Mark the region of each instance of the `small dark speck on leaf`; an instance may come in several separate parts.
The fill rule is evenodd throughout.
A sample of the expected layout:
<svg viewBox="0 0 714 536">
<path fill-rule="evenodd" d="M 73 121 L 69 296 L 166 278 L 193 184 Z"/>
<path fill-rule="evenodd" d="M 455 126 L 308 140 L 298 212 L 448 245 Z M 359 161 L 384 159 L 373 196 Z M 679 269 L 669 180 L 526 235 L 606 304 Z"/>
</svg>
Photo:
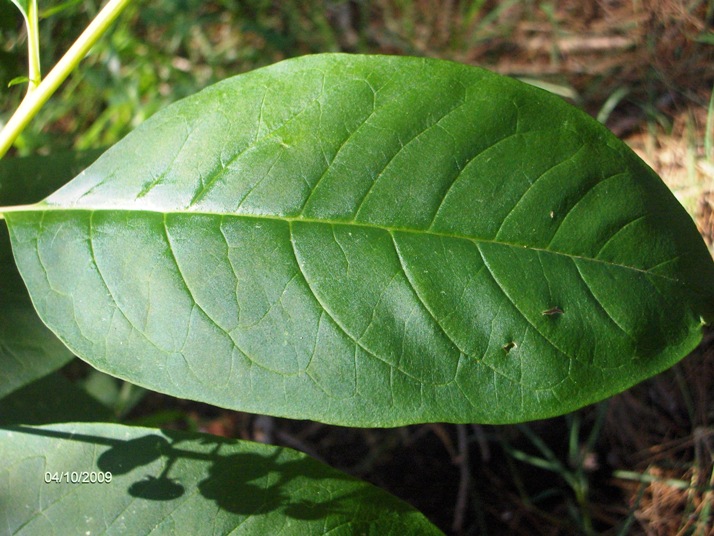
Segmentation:
<svg viewBox="0 0 714 536">
<path fill-rule="evenodd" d="M 507 355 L 512 349 L 517 348 L 517 344 L 515 342 L 511 341 L 512 342 L 509 342 L 502 347 L 504 351 L 505 351 Z"/>
<path fill-rule="evenodd" d="M 564 312 L 561 308 L 556 306 L 544 311 L 542 311 L 542 315 L 547 316 L 558 316 L 564 314 Z"/>
</svg>

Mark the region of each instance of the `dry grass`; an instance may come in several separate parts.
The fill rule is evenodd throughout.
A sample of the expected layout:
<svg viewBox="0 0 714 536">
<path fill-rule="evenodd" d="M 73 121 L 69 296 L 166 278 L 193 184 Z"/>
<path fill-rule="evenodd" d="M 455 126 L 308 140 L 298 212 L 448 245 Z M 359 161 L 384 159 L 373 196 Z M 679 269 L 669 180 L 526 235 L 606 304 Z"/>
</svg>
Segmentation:
<svg viewBox="0 0 714 536">
<path fill-rule="evenodd" d="M 610 446 L 609 453 L 614 470 L 613 485 L 621 489 L 626 502 L 633 514 L 641 534 L 654 535 L 710 535 L 714 529 L 714 463 L 714 394 L 711 387 L 714 383 L 714 334 L 710 331 L 703 344 L 690 356 L 673 369 L 613 399 L 604 432 L 604 438 Z"/>
</svg>

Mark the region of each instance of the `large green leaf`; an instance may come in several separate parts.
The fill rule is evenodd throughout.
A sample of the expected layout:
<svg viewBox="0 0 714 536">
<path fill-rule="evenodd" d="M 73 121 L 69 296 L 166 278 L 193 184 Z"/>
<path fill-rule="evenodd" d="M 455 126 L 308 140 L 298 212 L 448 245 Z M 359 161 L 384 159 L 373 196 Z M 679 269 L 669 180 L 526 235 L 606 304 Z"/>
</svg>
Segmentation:
<svg viewBox="0 0 714 536">
<path fill-rule="evenodd" d="M 35 380 L 62 366 L 73 357 L 72 353 L 47 329 L 37 316 L 22 282 L 13 259 L 6 227 L 3 221 L 0 225 L 0 398 L 14 390 Z M 38 201 L 68 181 L 97 157 L 100 153 L 94 151 L 86 153 L 62 153 L 54 156 L 6 159 L 0 160 L 0 204 L 5 205 L 26 203 Z"/>
<path fill-rule="evenodd" d="M 212 436 L 126 427 L 117 424 L 74 424 L 45 427 L 8 427 L 0 430 L 0 529 L 3 534 L 160 534 L 193 535 L 203 534 L 308 535 L 326 534 L 423 535 L 442 534 L 413 508 L 383 491 L 332 469 L 301 453 L 287 449 L 243 441 L 226 440 Z M 94 480 L 111 472 L 111 483 L 72 483 L 83 473 Z"/>
<path fill-rule="evenodd" d="M 79 355 L 103 371 L 159 391 L 241 410 L 352 425 L 394 425 L 421 421 L 492 422 L 522 421 L 562 413 L 613 394 L 673 364 L 699 343 L 703 319 L 712 319 L 714 266 L 691 220 L 657 176 L 620 141 L 589 117 L 546 92 L 476 68 L 431 59 L 322 55 L 291 60 L 220 83 L 155 115 L 64 188 L 36 206 L 6 212 L 18 263 L 41 317 Z"/>
</svg>

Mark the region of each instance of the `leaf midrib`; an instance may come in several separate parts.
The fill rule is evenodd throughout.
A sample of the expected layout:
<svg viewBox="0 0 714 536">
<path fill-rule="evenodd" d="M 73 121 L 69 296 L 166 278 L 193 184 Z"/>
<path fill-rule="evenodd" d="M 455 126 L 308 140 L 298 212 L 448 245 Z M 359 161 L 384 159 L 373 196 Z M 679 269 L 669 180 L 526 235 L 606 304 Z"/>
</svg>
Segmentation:
<svg viewBox="0 0 714 536">
<path fill-rule="evenodd" d="M 0 215 L 16 213 L 49 212 L 119 212 L 179 215 L 216 216 L 223 218 L 237 218 L 276 221 L 290 224 L 295 222 L 300 223 L 350 226 L 360 228 L 374 229 L 387 232 L 391 234 L 398 232 L 442 237 L 469 241 L 475 244 L 493 244 L 513 248 L 519 250 L 527 250 L 601 264 L 609 267 L 629 270 L 675 283 L 681 282 L 677 279 L 646 269 L 638 267 L 570 253 L 523 244 L 512 243 L 500 240 L 476 237 L 432 230 L 382 225 L 366 222 L 357 222 L 353 220 L 342 220 L 307 218 L 299 216 L 280 216 L 261 214 L 242 214 L 224 213 L 204 210 L 172 211 L 144 208 L 102 207 L 98 208 L 80 207 L 74 207 L 68 208 L 59 206 L 45 205 L 41 202 L 35 205 L 11 207 L 0 207 Z M 657 263 L 655 267 L 669 262 L 674 259 L 668 259 Z"/>
</svg>

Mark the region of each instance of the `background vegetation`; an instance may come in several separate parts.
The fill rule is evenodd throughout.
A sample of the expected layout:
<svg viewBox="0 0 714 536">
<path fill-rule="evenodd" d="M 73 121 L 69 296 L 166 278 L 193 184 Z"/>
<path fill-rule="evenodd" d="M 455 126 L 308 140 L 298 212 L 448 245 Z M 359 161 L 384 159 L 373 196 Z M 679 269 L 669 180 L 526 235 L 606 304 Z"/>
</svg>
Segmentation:
<svg viewBox="0 0 714 536">
<path fill-rule="evenodd" d="M 655 168 L 696 220 L 710 247 L 714 238 L 714 0 L 471 1 L 443 0 L 310 1 L 232 0 L 145 0 L 135 2 L 17 141 L 15 155 L 41 154 L 108 147 L 163 106 L 221 79 L 292 56 L 325 51 L 425 55 L 488 67 L 553 91 L 603 121 Z M 385 430 L 344 428 L 237 413 L 146 392 L 93 371 L 75 360 L 62 373 L 111 408 L 115 419 L 124 422 L 195 430 L 291 446 L 376 484 L 411 502 L 450 534 L 477 534 L 710 534 L 714 529 L 714 335 L 710 330 L 700 348 L 673 369 L 613 399 L 562 418 L 516 426 L 427 425 Z M 100 7 L 97 0 L 40 1 L 43 71 L 56 61 Z M 0 0 L 0 121 L 5 121 L 21 100 L 26 87 L 7 83 L 26 72 L 24 25 L 9 0 Z"/>
</svg>

